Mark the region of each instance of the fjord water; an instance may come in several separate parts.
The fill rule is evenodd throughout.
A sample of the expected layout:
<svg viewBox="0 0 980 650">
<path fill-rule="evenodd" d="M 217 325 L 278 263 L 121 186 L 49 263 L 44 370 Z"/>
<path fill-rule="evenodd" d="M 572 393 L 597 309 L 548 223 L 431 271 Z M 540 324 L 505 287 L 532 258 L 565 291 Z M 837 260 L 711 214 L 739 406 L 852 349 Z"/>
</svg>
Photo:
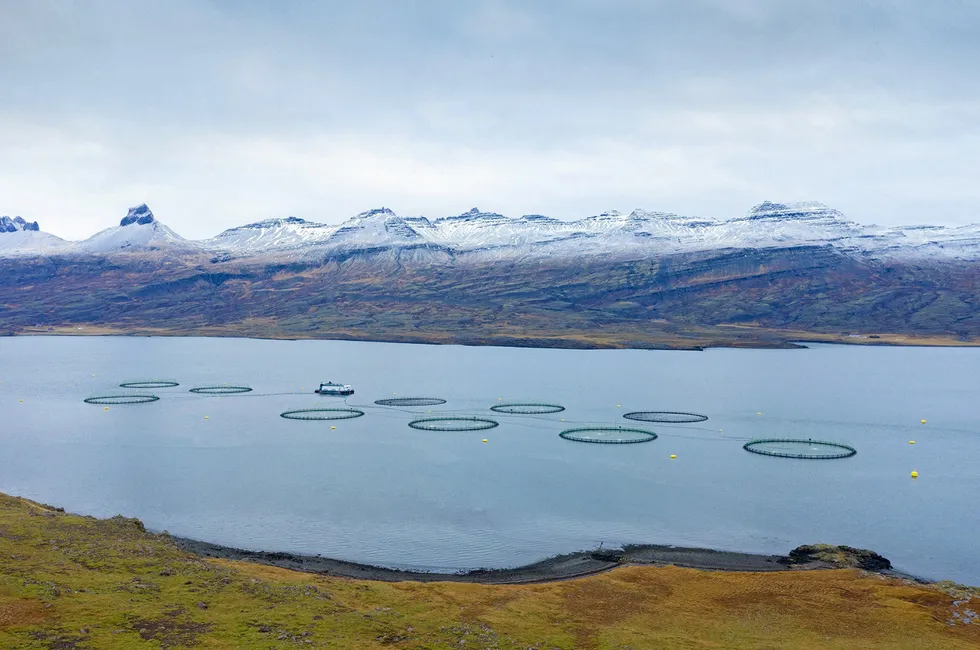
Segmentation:
<svg viewBox="0 0 980 650">
<path fill-rule="evenodd" d="M 0 337 L 0 490 L 101 517 L 119 513 L 140 518 L 151 529 L 242 548 L 310 553 L 374 564 L 440 570 L 521 565 L 557 553 L 623 543 L 658 543 L 781 554 L 800 544 L 823 542 L 871 548 L 891 559 L 897 568 L 925 577 L 980 584 L 980 349 L 816 346 L 801 350 L 595 351 L 236 339 L 99 337 Z M 411 412 L 372 406 L 373 400 L 397 396 L 436 396 L 449 401 L 431 411 L 487 416 L 498 399 L 563 403 L 565 413 L 536 417 L 493 415 L 502 425 L 486 432 L 431 432 L 408 428 Z M 651 443 L 601 446 L 565 441 L 556 435 L 564 427 L 586 423 L 636 426 L 620 416 L 627 410 L 701 411 L 712 419 L 695 425 L 643 424 L 661 436 Z M 809 437 L 851 443 L 859 453 L 847 460 L 811 461 L 770 458 L 742 451 L 743 441 L 758 437 Z M 343 406 L 343 400 L 311 394 L 320 380 L 351 382 L 357 391 L 348 403 L 368 406 L 364 418 L 332 422 L 297 422 L 278 417 L 285 409 Z M 160 402 L 105 408 L 82 403 L 87 396 L 116 392 L 121 381 L 173 377 L 181 387 L 155 390 Z M 187 393 L 190 387 L 217 383 L 248 384 L 253 393 L 216 397 Z M 429 416 L 429 407 L 410 410 Z"/>
</svg>

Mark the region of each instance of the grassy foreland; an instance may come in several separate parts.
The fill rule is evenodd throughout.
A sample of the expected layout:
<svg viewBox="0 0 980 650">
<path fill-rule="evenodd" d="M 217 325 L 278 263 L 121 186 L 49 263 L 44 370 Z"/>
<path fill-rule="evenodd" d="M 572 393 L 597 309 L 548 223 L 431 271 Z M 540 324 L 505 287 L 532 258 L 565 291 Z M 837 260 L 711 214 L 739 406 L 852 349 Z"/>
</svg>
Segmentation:
<svg viewBox="0 0 980 650">
<path fill-rule="evenodd" d="M 672 567 L 627 566 L 596 576 L 545 584 L 501 586 L 456 583 L 380 582 L 318 576 L 244 562 L 205 559 L 180 551 L 166 535 L 148 534 L 137 520 L 120 518 L 101 520 L 68 514 L 22 499 L 0 494 L 0 648 L 355 648 L 643 649 L 654 648 L 980 648 L 980 619 L 969 614 L 980 610 L 980 592 L 946 584 L 926 585 L 851 569 L 762 573 L 702 571 Z"/>
</svg>

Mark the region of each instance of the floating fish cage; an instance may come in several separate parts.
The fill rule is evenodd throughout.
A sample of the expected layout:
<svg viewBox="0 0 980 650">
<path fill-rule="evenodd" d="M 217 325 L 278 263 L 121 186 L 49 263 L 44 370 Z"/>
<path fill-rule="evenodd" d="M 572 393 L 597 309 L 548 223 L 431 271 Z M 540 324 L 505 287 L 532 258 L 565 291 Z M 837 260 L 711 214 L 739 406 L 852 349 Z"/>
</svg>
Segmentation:
<svg viewBox="0 0 980 650">
<path fill-rule="evenodd" d="M 637 411 L 625 413 L 623 417 L 630 420 L 661 423 L 689 423 L 702 422 L 708 420 L 708 416 L 701 414 L 685 412 L 657 411 Z"/>
<path fill-rule="evenodd" d="M 491 419 L 474 417 L 429 417 L 414 420 L 408 423 L 409 426 L 416 429 L 432 431 L 473 431 L 489 429 L 499 426 L 499 423 Z"/>
<path fill-rule="evenodd" d="M 252 391 L 252 387 L 242 386 L 220 385 L 222 386 L 209 386 L 197 387 L 189 389 L 189 392 L 200 394 L 220 395 L 235 394 L 250 392 Z"/>
<path fill-rule="evenodd" d="M 115 405 L 138 404 L 154 402 L 160 399 L 158 396 L 151 394 L 115 394 L 109 395 L 94 396 L 84 399 L 85 403 L 96 405 Z"/>
<path fill-rule="evenodd" d="M 657 439 L 658 435 L 654 432 L 642 429 L 619 427 L 582 427 L 565 430 L 559 433 L 560 437 L 567 440 L 588 443 L 611 444 L 630 444 L 650 442 Z"/>
<path fill-rule="evenodd" d="M 565 407 L 557 404 L 539 403 L 507 403 L 503 404 L 497 404 L 490 407 L 492 411 L 511 414 L 525 414 L 536 415 L 557 413 L 565 410 Z"/>
<path fill-rule="evenodd" d="M 408 397 L 404 398 L 389 398 L 377 400 L 374 403 L 381 406 L 400 407 L 411 407 L 432 406 L 444 404 L 448 401 L 440 398 L 424 397 Z"/>
<path fill-rule="evenodd" d="M 856 449 L 846 444 L 808 439 L 796 439 L 774 438 L 753 440 L 743 444 L 743 449 L 756 454 L 774 457 L 800 459 L 840 459 L 852 457 L 858 453 Z"/>
<path fill-rule="evenodd" d="M 304 409 L 287 411 L 280 413 L 280 417 L 287 419 L 312 421 L 315 420 L 334 420 L 351 419 L 363 416 L 365 414 L 363 410 L 352 408 L 320 408 L 316 409 Z"/>
</svg>

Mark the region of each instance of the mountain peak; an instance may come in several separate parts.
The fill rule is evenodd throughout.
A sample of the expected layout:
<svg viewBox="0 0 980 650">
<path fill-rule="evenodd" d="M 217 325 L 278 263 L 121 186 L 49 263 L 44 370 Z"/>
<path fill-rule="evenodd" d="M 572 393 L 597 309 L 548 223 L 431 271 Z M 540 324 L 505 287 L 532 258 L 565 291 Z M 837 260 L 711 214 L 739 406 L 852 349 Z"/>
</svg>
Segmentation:
<svg viewBox="0 0 980 650">
<path fill-rule="evenodd" d="M 510 221 L 510 219 L 501 214 L 493 212 L 487 212 L 481 211 L 478 207 L 474 207 L 469 210 L 459 215 L 446 217 L 438 221 L 455 222 L 453 221 L 463 222 L 470 221 L 484 223 L 505 223 Z"/>
<path fill-rule="evenodd" d="M 608 210 L 596 215 L 589 216 L 583 221 L 617 221 L 624 220 L 629 217 L 617 210 Z"/>
<path fill-rule="evenodd" d="M 753 207 L 746 215 L 747 219 L 775 218 L 784 219 L 808 219 L 825 217 L 829 216 L 836 217 L 842 216 L 838 211 L 834 210 L 823 204 L 815 201 L 780 203 L 767 201 Z"/>
<path fill-rule="evenodd" d="M 134 223 L 141 225 L 153 223 L 155 219 L 152 213 L 147 205 L 144 203 L 138 206 L 130 208 L 126 216 L 120 222 L 120 226 L 127 226 Z"/>
<path fill-rule="evenodd" d="M 304 226 L 309 225 L 314 226 L 320 224 L 314 224 L 302 218 L 291 216 L 286 217 L 281 217 L 271 218 L 246 224 L 228 230 L 232 231 L 246 229 L 258 229 L 280 227 L 291 225 L 300 226 Z"/>
<path fill-rule="evenodd" d="M 7 216 L 0 216 L 0 233 L 8 232 L 27 231 L 39 231 L 39 226 L 37 221 L 32 222 L 28 222 L 19 216 L 11 218 Z"/>
<path fill-rule="evenodd" d="M 358 214 L 356 217 L 361 218 L 366 218 L 380 216 L 387 218 L 397 216 L 394 210 L 384 207 L 369 210 Z"/>
</svg>

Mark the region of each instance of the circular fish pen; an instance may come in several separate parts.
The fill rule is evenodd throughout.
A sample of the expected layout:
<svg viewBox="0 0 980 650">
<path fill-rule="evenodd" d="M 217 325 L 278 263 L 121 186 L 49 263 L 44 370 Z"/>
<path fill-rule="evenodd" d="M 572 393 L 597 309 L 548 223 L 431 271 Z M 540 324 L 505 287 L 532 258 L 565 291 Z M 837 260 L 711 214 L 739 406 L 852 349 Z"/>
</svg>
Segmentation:
<svg viewBox="0 0 980 650">
<path fill-rule="evenodd" d="M 657 439 L 658 435 L 654 432 L 642 429 L 619 427 L 583 427 L 564 430 L 559 433 L 560 437 L 566 440 L 589 443 L 608 444 L 632 444 L 650 442 Z"/>
<path fill-rule="evenodd" d="M 409 407 L 432 406 L 445 404 L 447 400 L 439 398 L 423 397 L 409 397 L 405 398 L 389 398 L 377 400 L 374 403 L 381 406 L 404 407 Z"/>
<path fill-rule="evenodd" d="M 119 387 L 130 389 L 147 389 L 170 388 L 179 386 L 178 382 L 167 380 L 149 380 L 147 381 L 143 381 L 127 382 L 119 384 Z"/>
<path fill-rule="evenodd" d="M 565 407 L 557 404 L 537 403 L 507 403 L 505 404 L 497 404 L 490 407 L 490 410 L 497 412 L 511 414 L 527 414 L 536 415 L 557 413 L 565 410 Z"/>
<path fill-rule="evenodd" d="M 852 457 L 858 453 L 856 449 L 846 444 L 808 439 L 775 439 L 760 439 L 749 441 L 743 445 L 743 449 L 752 453 L 767 456 L 798 459 L 840 459 Z"/>
<path fill-rule="evenodd" d="M 140 404 L 154 402 L 160 399 L 158 396 L 150 394 L 118 394 L 114 395 L 104 395 L 91 397 L 84 399 L 85 403 L 96 405 L 111 405 Z"/>
<path fill-rule="evenodd" d="M 198 394 L 221 395 L 235 394 L 251 392 L 253 388 L 245 386 L 209 386 L 197 387 L 189 389 L 189 392 Z"/>
<path fill-rule="evenodd" d="M 661 423 L 689 423 L 702 422 L 708 420 L 708 416 L 696 413 L 661 411 L 637 411 L 635 412 L 624 413 L 623 417 L 630 420 Z"/>
<path fill-rule="evenodd" d="M 280 413 L 280 417 L 287 419 L 312 421 L 321 420 L 339 420 L 356 418 L 365 415 L 363 410 L 352 408 L 319 408 L 317 409 L 304 409 L 287 411 Z"/>
<path fill-rule="evenodd" d="M 490 429 L 499 426 L 499 423 L 491 419 L 474 417 L 432 417 L 413 420 L 407 424 L 414 429 L 433 431 L 474 431 Z"/>
</svg>

